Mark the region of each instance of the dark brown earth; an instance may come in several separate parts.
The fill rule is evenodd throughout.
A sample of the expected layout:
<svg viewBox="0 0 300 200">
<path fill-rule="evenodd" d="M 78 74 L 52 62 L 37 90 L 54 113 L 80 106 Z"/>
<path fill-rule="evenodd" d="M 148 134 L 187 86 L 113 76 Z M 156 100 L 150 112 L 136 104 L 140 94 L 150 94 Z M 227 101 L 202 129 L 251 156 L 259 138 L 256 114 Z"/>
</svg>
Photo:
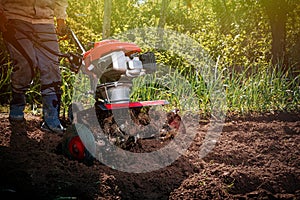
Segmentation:
<svg viewBox="0 0 300 200">
<path fill-rule="evenodd" d="M 202 159 L 199 158 L 199 151 L 208 126 L 206 122 L 202 121 L 197 124 L 197 134 L 186 154 L 181 156 L 169 166 L 159 170 L 146 173 L 127 173 L 112 169 L 96 160 L 93 165 L 89 166 L 74 160 L 70 160 L 61 154 L 57 152 L 57 145 L 61 142 L 61 137 L 48 132 L 44 132 L 39 129 L 42 117 L 26 114 L 27 126 L 27 135 L 19 135 L 11 134 L 7 113 L 0 113 L 0 120 L 0 199 L 44 199 L 48 200 L 61 199 L 145 199 L 252 199 L 300 199 L 300 113 L 283 113 L 267 114 L 243 117 L 227 117 L 222 133 L 213 151 Z M 157 145 L 157 140 L 144 140 L 141 144 L 152 148 Z"/>
</svg>

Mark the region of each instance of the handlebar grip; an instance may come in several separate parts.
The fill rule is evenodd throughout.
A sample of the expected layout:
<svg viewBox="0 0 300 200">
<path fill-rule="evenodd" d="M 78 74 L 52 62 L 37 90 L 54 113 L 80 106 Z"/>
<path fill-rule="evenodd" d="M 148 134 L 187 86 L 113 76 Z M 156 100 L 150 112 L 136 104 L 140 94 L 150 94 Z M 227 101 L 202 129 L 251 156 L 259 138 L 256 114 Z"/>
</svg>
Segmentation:
<svg viewBox="0 0 300 200">
<path fill-rule="evenodd" d="M 140 55 L 139 58 L 142 61 L 143 67 L 146 71 L 146 72 L 150 73 L 156 71 L 156 63 L 155 54 L 152 52 L 147 52 L 145 53 Z"/>
</svg>

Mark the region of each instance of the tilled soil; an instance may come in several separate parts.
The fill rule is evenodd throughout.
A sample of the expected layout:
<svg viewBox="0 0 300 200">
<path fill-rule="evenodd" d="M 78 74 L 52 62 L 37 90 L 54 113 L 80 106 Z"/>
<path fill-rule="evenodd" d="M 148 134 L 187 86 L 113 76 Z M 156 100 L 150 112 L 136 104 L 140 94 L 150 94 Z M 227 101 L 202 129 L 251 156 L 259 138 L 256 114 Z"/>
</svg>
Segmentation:
<svg viewBox="0 0 300 200">
<path fill-rule="evenodd" d="M 203 158 L 198 155 L 209 126 L 208 122 L 204 120 L 198 121 L 195 127 L 196 135 L 187 151 L 170 165 L 157 170 L 144 173 L 130 173 L 111 168 L 96 160 L 91 166 L 69 159 L 57 151 L 57 147 L 62 138 L 52 133 L 44 132 L 40 130 L 41 117 L 27 114 L 27 135 L 19 135 L 11 134 L 7 113 L 0 113 L 0 199 L 44 199 L 48 200 L 61 199 L 154 199 L 287 199 L 300 199 L 300 113 L 283 113 L 267 114 L 243 117 L 227 117 L 221 134 L 214 149 Z M 156 149 L 162 146 L 164 142 L 153 139 L 139 141 L 139 145 L 130 150 L 137 152 Z"/>
</svg>

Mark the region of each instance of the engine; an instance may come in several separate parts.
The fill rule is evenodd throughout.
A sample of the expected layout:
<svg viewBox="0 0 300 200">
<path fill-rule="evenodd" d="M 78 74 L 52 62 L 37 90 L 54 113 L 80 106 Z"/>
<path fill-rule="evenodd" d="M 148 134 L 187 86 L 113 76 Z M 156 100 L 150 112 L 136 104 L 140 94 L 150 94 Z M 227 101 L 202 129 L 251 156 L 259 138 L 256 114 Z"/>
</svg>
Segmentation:
<svg viewBox="0 0 300 200">
<path fill-rule="evenodd" d="M 117 40 L 105 40 L 94 44 L 95 47 L 85 53 L 83 57 L 84 68 L 82 69 L 84 73 L 90 76 L 91 82 L 91 88 L 96 95 L 95 99 L 102 99 L 106 103 L 121 103 L 130 102 L 129 98 L 132 85 L 132 79 L 136 77 L 151 73 L 156 71 L 155 55 L 151 52 L 141 53 L 141 49 L 135 44 L 126 42 L 121 42 Z"/>
</svg>

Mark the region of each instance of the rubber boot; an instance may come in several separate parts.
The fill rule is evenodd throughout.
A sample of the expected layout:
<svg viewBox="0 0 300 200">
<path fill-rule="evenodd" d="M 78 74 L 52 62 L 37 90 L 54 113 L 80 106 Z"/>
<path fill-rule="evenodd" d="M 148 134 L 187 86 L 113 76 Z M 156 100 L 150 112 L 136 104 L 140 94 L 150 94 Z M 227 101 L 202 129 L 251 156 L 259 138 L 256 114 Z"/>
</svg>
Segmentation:
<svg viewBox="0 0 300 200">
<path fill-rule="evenodd" d="M 23 120 L 24 118 L 24 111 L 26 102 L 25 95 L 24 93 L 20 93 L 12 92 L 12 99 L 10 103 L 10 109 L 9 118 L 15 120 Z"/>
<path fill-rule="evenodd" d="M 12 99 L 10 103 L 9 121 L 11 126 L 11 129 L 12 133 L 17 134 L 22 134 L 20 135 L 26 134 L 26 122 L 24 116 L 24 112 L 26 101 L 25 95 L 24 93 L 20 93 L 12 92 Z"/>
<path fill-rule="evenodd" d="M 43 115 L 44 121 L 41 128 L 42 128 L 42 130 L 48 131 L 60 134 L 63 134 L 65 130 L 65 129 L 61 124 L 60 120 L 59 120 L 60 100 L 60 96 L 55 94 L 51 95 L 46 95 L 42 96 L 43 111 Z"/>
</svg>

